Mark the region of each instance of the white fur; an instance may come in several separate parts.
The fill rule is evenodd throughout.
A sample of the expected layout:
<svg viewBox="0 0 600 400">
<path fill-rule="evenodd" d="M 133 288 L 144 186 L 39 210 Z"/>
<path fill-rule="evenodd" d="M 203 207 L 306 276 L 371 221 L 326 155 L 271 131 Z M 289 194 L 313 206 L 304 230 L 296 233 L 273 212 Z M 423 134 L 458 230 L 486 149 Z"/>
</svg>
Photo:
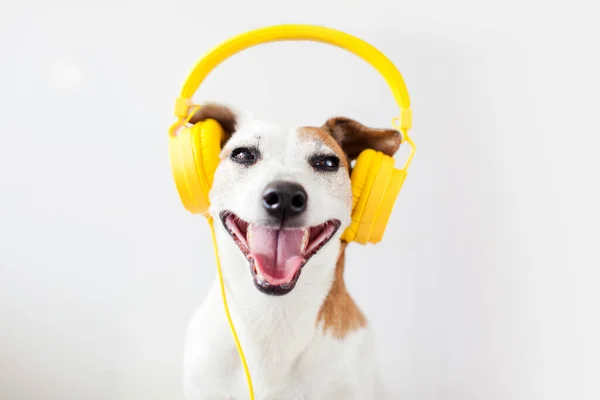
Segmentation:
<svg viewBox="0 0 600 400">
<path fill-rule="evenodd" d="M 369 330 L 365 328 L 352 332 L 342 339 L 335 338 L 316 323 L 318 312 L 331 287 L 340 245 L 339 237 L 350 221 L 351 189 L 348 173 L 342 167 L 337 173 L 319 174 L 307 163 L 307 157 L 316 151 L 328 150 L 325 144 L 300 135 L 297 129 L 287 129 L 247 117 L 238 121 L 238 129 L 224 149 L 224 153 L 241 145 L 258 145 L 262 154 L 261 161 L 248 169 L 241 168 L 230 160 L 224 158 L 217 169 L 211 194 L 211 213 L 215 219 L 215 228 L 230 310 L 251 373 L 256 399 L 353 400 L 382 399 L 374 394 L 377 386 L 374 354 Z M 227 208 L 249 223 L 259 223 L 264 217 L 260 193 L 267 183 L 280 179 L 292 180 L 303 185 L 308 194 L 307 219 L 310 226 L 319 224 L 333 218 L 339 219 L 343 224 L 334 237 L 306 264 L 295 289 L 285 296 L 269 296 L 258 291 L 253 283 L 248 262 L 222 225 L 218 217 L 220 211 Z M 219 284 L 216 278 L 211 290 L 192 318 L 187 335 L 184 357 L 184 391 L 187 400 L 228 399 L 248 399 L 248 391 L 243 369 L 224 313 Z"/>
</svg>

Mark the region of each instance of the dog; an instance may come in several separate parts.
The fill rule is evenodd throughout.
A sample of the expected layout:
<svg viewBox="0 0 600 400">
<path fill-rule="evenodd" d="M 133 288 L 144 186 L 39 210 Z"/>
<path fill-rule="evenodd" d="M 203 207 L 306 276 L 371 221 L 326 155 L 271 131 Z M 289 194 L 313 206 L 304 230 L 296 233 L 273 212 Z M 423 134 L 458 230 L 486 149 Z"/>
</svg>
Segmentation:
<svg viewBox="0 0 600 400">
<path fill-rule="evenodd" d="M 382 382 L 379 377 L 371 332 L 365 317 L 348 292 L 344 283 L 345 251 L 347 244 L 341 240 L 342 233 L 351 221 L 352 195 L 350 175 L 353 162 L 364 149 L 371 148 L 393 157 L 403 139 L 397 130 L 369 128 L 352 119 L 339 117 L 329 119 L 321 126 L 304 126 L 288 128 L 257 119 L 250 114 L 222 104 L 209 103 L 202 106 L 191 118 L 191 124 L 213 118 L 223 127 L 222 148 L 210 195 L 210 213 L 213 219 L 230 312 L 250 369 L 256 399 L 265 400 L 357 400 L 384 399 Z M 187 330 L 183 366 L 184 393 L 187 400 L 203 400 L 248 399 L 248 389 L 243 367 L 224 312 L 218 277 L 203 302 L 193 315 Z"/>
</svg>

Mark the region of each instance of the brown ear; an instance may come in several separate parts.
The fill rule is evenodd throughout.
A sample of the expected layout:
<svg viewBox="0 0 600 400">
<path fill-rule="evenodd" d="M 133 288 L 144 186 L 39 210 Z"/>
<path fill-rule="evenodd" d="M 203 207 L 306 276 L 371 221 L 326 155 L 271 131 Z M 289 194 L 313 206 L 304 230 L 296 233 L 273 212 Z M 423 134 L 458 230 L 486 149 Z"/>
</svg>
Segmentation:
<svg viewBox="0 0 600 400">
<path fill-rule="evenodd" d="M 322 127 L 328 129 L 330 133 L 347 155 L 350 160 L 356 159 L 361 152 L 366 149 L 373 149 L 381 152 L 389 156 L 393 156 L 398 150 L 402 140 L 401 133 L 394 129 L 376 129 L 367 127 L 356 121 L 343 117 L 330 118 Z"/>
<path fill-rule="evenodd" d="M 200 109 L 194 113 L 189 122 L 193 124 L 210 119 L 216 120 L 222 127 L 225 132 L 225 134 L 221 141 L 221 147 L 225 144 L 233 134 L 237 127 L 237 118 L 234 112 L 226 106 L 214 103 L 206 103 L 200 107 Z"/>
</svg>

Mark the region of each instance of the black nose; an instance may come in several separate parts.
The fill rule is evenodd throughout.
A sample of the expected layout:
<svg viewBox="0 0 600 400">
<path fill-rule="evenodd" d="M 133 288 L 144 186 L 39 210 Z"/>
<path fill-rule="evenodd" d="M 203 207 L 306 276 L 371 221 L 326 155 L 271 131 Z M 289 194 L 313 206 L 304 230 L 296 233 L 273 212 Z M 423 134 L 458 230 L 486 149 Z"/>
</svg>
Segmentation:
<svg viewBox="0 0 600 400">
<path fill-rule="evenodd" d="M 307 199 L 307 194 L 301 185 L 292 182 L 276 181 L 269 184 L 265 189 L 263 193 L 263 206 L 269 214 L 282 218 L 295 216 L 301 213 L 306 209 Z"/>
</svg>

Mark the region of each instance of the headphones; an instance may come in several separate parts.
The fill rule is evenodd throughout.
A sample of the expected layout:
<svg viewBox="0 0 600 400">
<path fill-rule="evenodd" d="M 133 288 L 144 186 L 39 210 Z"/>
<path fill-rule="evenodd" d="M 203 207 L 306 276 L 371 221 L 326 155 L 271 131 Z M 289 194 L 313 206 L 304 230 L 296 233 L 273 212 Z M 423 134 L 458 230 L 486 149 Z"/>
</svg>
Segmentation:
<svg viewBox="0 0 600 400">
<path fill-rule="evenodd" d="M 215 120 L 209 119 L 190 126 L 188 122 L 200 107 L 190 100 L 202 82 L 215 67 L 228 58 L 245 49 L 267 42 L 309 40 L 329 44 L 350 51 L 368 62 L 385 78 L 400 109 L 400 117 L 392 119 L 392 125 L 402 133 L 402 141 L 410 145 L 410 154 L 402 169 L 395 168 L 393 158 L 375 150 L 366 149 L 358 157 L 351 173 L 352 197 L 352 222 L 342 234 L 342 240 L 361 244 L 374 243 L 381 241 L 396 199 L 405 180 L 407 171 L 415 152 L 415 146 L 408 134 L 412 121 L 410 99 L 402 75 L 386 56 L 368 43 L 346 33 L 325 27 L 308 25 L 280 25 L 253 30 L 234 37 L 222 43 L 207 54 L 199 61 L 189 75 L 175 103 L 176 122 L 169 128 L 169 153 L 173 176 L 180 199 L 186 209 L 192 213 L 206 215 L 211 228 L 225 311 L 245 370 L 251 399 L 255 399 L 247 365 L 228 310 L 214 232 L 213 218 L 208 213 L 210 205 L 209 194 L 219 159 L 223 129 Z"/>
</svg>

